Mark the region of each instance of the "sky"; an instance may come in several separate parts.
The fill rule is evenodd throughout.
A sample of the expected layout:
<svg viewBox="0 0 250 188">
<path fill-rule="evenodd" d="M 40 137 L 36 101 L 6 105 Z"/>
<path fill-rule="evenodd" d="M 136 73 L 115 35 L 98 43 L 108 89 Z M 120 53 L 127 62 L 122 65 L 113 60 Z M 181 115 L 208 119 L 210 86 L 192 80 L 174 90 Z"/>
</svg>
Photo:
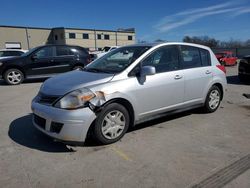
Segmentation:
<svg viewBox="0 0 250 188">
<path fill-rule="evenodd" d="M 176 0 L 172 1 L 162 0 L 128 0 L 124 1 L 114 0 L 107 0 L 103 1 L 99 0 L 41 0 L 7 0 L 1 2 L 1 8 L 0 25 L 22 26 L 41 27 L 66 27 L 109 30 L 116 30 L 119 28 L 129 28 L 134 27 L 136 30 L 136 40 L 151 42 L 158 39 L 170 41 L 182 41 L 184 36 L 209 36 L 224 41 L 232 39 L 245 41 L 250 38 L 250 0 L 224 1 L 226 0 Z"/>
</svg>

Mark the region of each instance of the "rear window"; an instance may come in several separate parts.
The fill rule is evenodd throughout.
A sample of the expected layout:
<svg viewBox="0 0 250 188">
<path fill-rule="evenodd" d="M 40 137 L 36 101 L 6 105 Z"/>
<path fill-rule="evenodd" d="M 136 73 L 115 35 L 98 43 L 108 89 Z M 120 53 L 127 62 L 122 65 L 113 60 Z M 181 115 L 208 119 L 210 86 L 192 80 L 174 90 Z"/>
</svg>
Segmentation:
<svg viewBox="0 0 250 188">
<path fill-rule="evenodd" d="M 202 62 L 201 61 L 199 48 L 194 47 L 190 46 L 183 46 L 185 45 L 181 46 L 181 51 L 180 49 L 181 55 L 180 53 L 181 57 L 181 61 L 182 67 L 184 69 L 200 67 L 202 66 Z"/>
<path fill-rule="evenodd" d="M 56 52 L 57 56 L 61 56 L 70 55 L 70 52 L 68 47 L 64 46 L 57 46 L 56 48 Z"/>
<path fill-rule="evenodd" d="M 190 46 L 186 46 L 182 45 L 181 48 L 180 52 L 182 68 L 184 69 L 200 67 L 206 66 L 210 66 L 211 64 L 211 60 L 210 53 L 208 50 L 200 48 Z"/>
<path fill-rule="evenodd" d="M 17 51 L 1 51 L 0 53 L 0 57 L 14 56 L 20 56 L 25 52 Z"/>
<path fill-rule="evenodd" d="M 210 66 L 211 64 L 211 60 L 209 51 L 208 51 L 204 49 L 200 49 L 200 54 L 203 67 L 204 66 Z"/>
<path fill-rule="evenodd" d="M 74 48 L 75 47 L 71 48 L 70 49 L 70 55 L 71 55 L 75 54 L 73 55 L 84 56 L 88 56 L 88 53 L 86 49 L 82 48 L 76 48 L 78 47 Z"/>
</svg>

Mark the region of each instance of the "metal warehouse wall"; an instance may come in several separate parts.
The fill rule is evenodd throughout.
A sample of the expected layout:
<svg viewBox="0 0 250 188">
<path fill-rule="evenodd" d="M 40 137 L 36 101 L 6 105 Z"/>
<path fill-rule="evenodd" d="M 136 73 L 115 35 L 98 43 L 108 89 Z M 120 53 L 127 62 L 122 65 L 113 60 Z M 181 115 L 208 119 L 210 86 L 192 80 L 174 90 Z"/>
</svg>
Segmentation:
<svg viewBox="0 0 250 188">
<path fill-rule="evenodd" d="M 0 49 L 6 48 L 6 43 L 16 43 L 21 44 L 21 48 L 27 50 L 41 45 L 50 44 L 66 44 L 77 45 L 93 50 L 101 48 L 105 46 L 121 46 L 133 44 L 135 43 L 135 30 L 129 31 L 123 31 L 119 30 L 115 31 L 107 30 L 95 30 L 91 29 L 71 28 L 66 28 L 62 27 L 56 28 L 40 28 L 30 27 L 8 26 L 0 26 Z M 68 34 L 74 34 L 75 36 L 74 38 L 70 38 Z M 88 34 L 87 39 L 83 38 L 83 34 Z M 101 35 L 101 38 L 96 37 Z M 104 37 L 108 35 L 108 38 Z"/>
</svg>

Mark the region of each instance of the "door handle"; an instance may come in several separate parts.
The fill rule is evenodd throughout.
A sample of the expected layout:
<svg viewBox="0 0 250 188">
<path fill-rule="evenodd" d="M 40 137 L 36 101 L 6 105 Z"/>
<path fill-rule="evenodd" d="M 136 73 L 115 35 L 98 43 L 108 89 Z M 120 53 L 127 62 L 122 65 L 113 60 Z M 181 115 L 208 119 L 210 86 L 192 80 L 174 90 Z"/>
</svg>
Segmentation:
<svg viewBox="0 0 250 188">
<path fill-rule="evenodd" d="M 182 76 L 181 75 L 177 75 L 173 78 L 177 80 L 182 78 Z"/>
<path fill-rule="evenodd" d="M 50 59 L 50 62 L 54 62 L 53 58 L 51 61 Z"/>
<path fill-rule="evenodd" d="M 206 70 L 205 74 L 206 73 L 207 74 L 211 74 L 212 72 L 210 70 Z"/>
</svg>

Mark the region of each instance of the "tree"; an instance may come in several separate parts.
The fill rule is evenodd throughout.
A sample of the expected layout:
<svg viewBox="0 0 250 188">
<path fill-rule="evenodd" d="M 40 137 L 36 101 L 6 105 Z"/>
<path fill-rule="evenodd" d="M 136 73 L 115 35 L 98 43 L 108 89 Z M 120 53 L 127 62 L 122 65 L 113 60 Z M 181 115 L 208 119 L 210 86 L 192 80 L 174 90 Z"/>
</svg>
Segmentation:
<svg viewBox="0 0 250 188">
<path fill-rule="evenodd" d="M 162 42 L 166 42 L 166 40 L 158 39 L 153 42 L 158 42 L 158 43 Z"/>
<path fill-rule="evenodd" d="M 223 41 L 217 40 L 213 38 L 206 36 L 199 36 L 201 37 L 196 36 L 190 37 L 191 36 L 186 36 L 183 38 L 183 42 L 187 42 L 191 43 L 200 44 L 211 47 L 212 48 L 216 47 L 227 48 L 235 48 L 246 47 L 250 47 L 250 39 L 249 39 L 244 42 L 243 42 L 240 40 L 236 40 L 231 38 L 229 41 Z"/>
<path fill-rule="evenodd" d="M 213 38 L 211 38 L 207 36 L 199 36 L 201 37 L 196 36 L 192 37 L 188 36 L 186 36 L 183 38 L 183 42 L 187 42 L 192 43 L 199 44 L 211 47 L 217 47 L 219 43 L 219 41 Z"/>
</svg>

